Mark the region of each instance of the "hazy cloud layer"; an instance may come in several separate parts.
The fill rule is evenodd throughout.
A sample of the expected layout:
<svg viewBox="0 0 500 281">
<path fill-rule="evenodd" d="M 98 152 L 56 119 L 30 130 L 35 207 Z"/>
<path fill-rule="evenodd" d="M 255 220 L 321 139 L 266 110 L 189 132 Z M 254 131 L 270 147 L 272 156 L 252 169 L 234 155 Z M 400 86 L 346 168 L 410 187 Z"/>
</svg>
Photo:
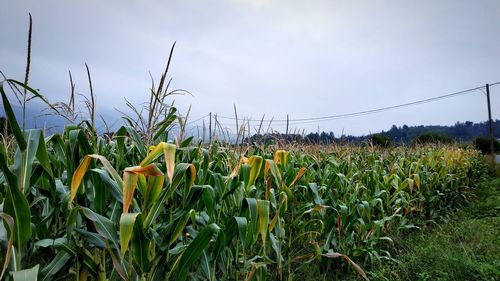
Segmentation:
<svg viewBox="0 0 500 281">
<path fill-rule="evenodd" d="M 76 81 L 78 93 L 88 93 L 84 64 L 90 65 L 100 112 L 110 112 L 114 107 L 125 108 L 124 97 L 138 103 L 146 100 L 150 83 L 149 71 L 158 80 L 164 67 L 171 44 L 177 41 L 171 72 L 174 88 L 188 89 L 194 96 L 176 97 L 176 103 L 184 113 L 191 104 L 193 119 L 211 112 L 233 116 L 233 102 L 237 106 L 240 116 L 259 118 L 263 115 L 283 120 L 289 113 L 291 119 L 347 113 L 414 101 L 499 81 L 500 46 L 500 1 L 467 1 L 263 1 L 83 1 L 79 3 L 67 1 L 18 1 L 0 0 L 0 69 L 9 76 L 22 79 L 24 70 L 28 16 L 31 11 L 34 24 L 31 82 L 53 101 L 68 99 L 69 87 L 67 70 L 71 70 Z M 292 126 L 314 131 L 318 129 L 340 133 L 360 134 L 387 129 L 392 125 L 445 124 L 468 120 L 485 120 L 487 116 L 484 93 L 476 93 L 430 104 L 348 119 Z M 492 88 L 493 118 L 500 118 L 500 86 Z M 222 122 L 232 125 L 230 119 Z"/>
</svg>

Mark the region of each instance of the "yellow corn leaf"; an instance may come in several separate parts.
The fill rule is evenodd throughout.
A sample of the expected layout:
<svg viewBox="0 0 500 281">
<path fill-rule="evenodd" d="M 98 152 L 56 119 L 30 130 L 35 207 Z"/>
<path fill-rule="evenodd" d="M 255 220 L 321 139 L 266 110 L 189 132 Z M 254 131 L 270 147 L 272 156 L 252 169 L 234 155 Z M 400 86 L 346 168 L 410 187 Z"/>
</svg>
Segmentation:
<svg viewBox="0 0 500 281">
<path fill-rule="evenodd" d="M 155 147 L 150 148 L 150 152 L 146 157 L 138 166 L 145 166 L 152 163 L 154 161 L 163 153 L 165 159 L 167 171 L 167 177 L 169 178 L 169 182 L 171 185 L 175 166 L 175 161 L 176 145 L 162 142 Z"/>
<path fill-rule="evenodd" d="M 132 200 L 135 188 L 137 184 L 138 178 L 138 174 L 132 173 L 134 172 L 129 172 L 125 171 L 123 177 L 123 184 L 124 182 L 123 191 L 123 214 L 128 213 L 128 210 Z"/>
<path fill-rule="evenodd" d="M 419 190 L 420 186 L 420 179 L 419 174 L 414 174 L 413 177 L 414 183 L 415 181 L 415 185 Z"/>
<path fill-rule="evenodd" d="M 195 181 L 196 177 L 196 168 L 193 164 L 189 164 L 189 166 L 187 170 L 186 171 L 186 175 L 189 176 L 189 182 L 186 182 L 186 183 L 190 189 L 191 188 Z"/>
<path fill-rule="evenodd" d="M 72 203 L 75 197 L 82 180 L 89 167 L 91 159 L 96 159 L 100 161 L 104 167 L 117 183 L 120 189 L 124 188 L 123 187 L 123 183 L 119 175 L 113 167 L 105 157 L 100 155 L 94 154 L 86 155 L 81 162 L 75 171 L 72 178 L 71 185 L 70 194 L 70 198 L 69 203 Z"/>
<path fill-rule="evenodd" d="M 137 186 L 139 175 L 142 175 L 150 177 L 163 177 L 163 174 L 154 163 L 144 166 L 139 166 L 129 167 L 124 170 L 123 181 L 124 185 L 123 186 L 123 213 L 127 213 L 131 203 L 136 186 Z"/>
<path fill-rule="evenodd" d="M 73 201 L 75 197 L 81 182 L 89 166 L 91 158 L 86 156 L 84 158 L 78 167 L 75 171 L 72 178 L 70 194 L 70 198 L 69 203 L 71 204 Z"/>
<path fill-rule="evenodd" d="M 286 166 L 287 162 L 287 152 L 284 150 L 278 150 L 275 152 L 274 159 L 275 164 L 280 165 L 282 167 Z"/>
<path fill-rule="evenodd" d="M 256 155 L 249 157 L 248 164 L 251 166 L 250 170 L 250 174 L 248 184 L 246 188 L 248 189 L 250 186 L 254 185 L 257 178 L 259 176 L 263 161 L 263 158 L 260 156 L 254 156 Z"/>
<path fill-rule="evenodd" d="M 125 168 L 124 172 L 129 172 L 137 174 L 141 174 L 145 176 L 161 176 L 165 175 L 160 171 L 156 165 L 156 164 L 153 163 L 145 166 L 137 166 Z"/>
<path fill-rule="evenodd" d="M 306 168 L 305 167 L 301 167 L 303 168 L 300 168 L 291 184 L 289 186 L 290 188 L 294 186 L 301 178 L 305 173 L 306 172 Z"/>
<path fill-rule="evenodd" d="M 238 175 L 240 169 L 242 164 L 244 163 L 244 158 L 246 157 L 244 157 L 241 155 L 240 155 L 238 163 L 233 169 L 231 173 L 228 178 L 229 179 L 233 178 L 237 175 Z"/>
<path fill-rule="evenodd" d="M 167 172 L 167 176 L 171 185 L 173 177 L 175 166 L 175 160 L 176 146 L 172 144 L 165 144 L 163 147 L 164 155 L 166 164 Z"/>
</svg>

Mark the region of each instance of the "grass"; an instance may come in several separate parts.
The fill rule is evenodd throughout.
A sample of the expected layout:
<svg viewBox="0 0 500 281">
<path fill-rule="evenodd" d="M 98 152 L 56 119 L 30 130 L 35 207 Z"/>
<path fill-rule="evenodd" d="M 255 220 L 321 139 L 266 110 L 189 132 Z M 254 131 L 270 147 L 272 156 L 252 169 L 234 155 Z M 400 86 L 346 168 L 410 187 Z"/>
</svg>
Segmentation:
<svg viewBox="0 0 500 281">
<path fill-rule="evenodd" d="M 399 236 L 395 241 L 399 252 L 397 256 L 399 263 L 392 263 L 370 271 L 371 280 L 500 280 L 500 216 L 500 177 L 480 185 L 474 193 L 475 197 L 470 204 L 451 215 L 448 222 L 417 231 L 408 237 Z"/>
</svg>

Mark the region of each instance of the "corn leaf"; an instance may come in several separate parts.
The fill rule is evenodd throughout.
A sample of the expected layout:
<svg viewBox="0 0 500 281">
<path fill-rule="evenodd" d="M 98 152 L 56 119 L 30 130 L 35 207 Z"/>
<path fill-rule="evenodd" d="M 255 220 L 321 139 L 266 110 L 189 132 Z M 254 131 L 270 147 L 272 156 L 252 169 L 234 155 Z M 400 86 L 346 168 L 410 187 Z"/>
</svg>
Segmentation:
<svg viewBox="0 0 500 281">
<path fill-rule="evenodd" d="M 0 83 L 0 94 L 1 94 L 5 112 L 8 122 L 11 127 L 12 131 L 17 142 L 17 144 L 21 151 L 23 151 L 26 149 L 27 145 L 22 132 L 19 126 L 9 101 L 4 90 L 4 84 L 9 81 L 6 80 L 1 82 Z"/>
<path fill-rule="evenodd" d="M 262 167 L 263 159 L 262 157 L 253 155 L 255 156 L 250 157 L 248 161 L 248 165 L 250 165 L 250 169 L 249 178 L 248 182 L 246 186 L 248 192 L 249 187 L 255 185 L 255 182 L 260 173 Z"/>
<path fill-rule="evenodd" d="M 143 224 L 142 214 L 137 216 L 137 217 L 132 236 L 132 240 L 131 247 L 134 261 L 138 264 L 142 271 L 143 272 L 147 272 L 150 266 L 149 253 L 150 246 L 151 242 L 145 235 L 145 231 L 142 227 L 144 223 Z"/>
<path fill-rule="evenodd" d="M 99 160 L 110 175 L 111 175 L 118 185 L 119 189 L 123 189 L 123 182 L 121 178 L 113 167 L 106 158 L 100 155 L 95 154 L 91 154 L 85 156 L 74 173 L 72 179 L 71 183 L 70 196 L 70 203 L 72 203 L 75 197 L 82 180 L 89 167 L 91 159 L 95 159 Z"/>
<path fill-rule="evenodd" d="M 52 261 L 48 264 L 41 270 L 40 274 L 42 277 L 41 281 L 47 281 L 52 280 L 54 279 L 54 275 L 58 273 L 68 262 L 69 260 L 72 256 L 68 253 L 64 251 L 59 251 L 56 255 Z"/>
<path fill-rule="evenodd" d="M 122 258 L 124 256 L 128 248 L 130 240 L 131 240 L 133 231 L 137 216 L 140 214 L 138 213 L 123 213 L 120 218 L 120 246 Z"/>
<path fill-rule="evenodd" d="M 38 280 L 38 276 L 39 266 L 38 264 L 33 267 L 32 268 L 14 272 L 13 274 L 12 272 L 12 277 L 14 281 L 34 281 Z"/>
<path fill-rule="evenodd" d="M 0 274 L 0 280 L 2 280 L 4 274 L 9 264 L 10 258 L 12 253 L 12 249 L 14 234 L 13 236 L 14 228 L 14 219 L 8 214 L 1 212 L 0 211 L 0 216 L 8 227 L 8 231 L 10 234 L 5 257 L 4 262 L 1 273 Z"/>
<path fill-rule="evenodd" d="M 179 265 L 179 275 L 177 276 L 178 280 L 182 281 L 186 280 L 188 271 L 192 264 L 194 264 L 208 246 L 213 236 L 217 235 L 220 230 L 220 228 L 217 224 L 213 223 L 205 227 L 188 246 L 180 258 Z"/>
<path fill-rule="evenodd" d="M 134 191 L 137 184 L 138 178 L 138 174 L 130 172 L 125 171 L 123 177 L 123 207 L 122 212 L 123 214 L 127 213 L 133 198 Z"/>
<path fill-rule="evenodd" d="M 257 200 L 257 206 L 259 221 L 259 233 L 260 233 L 263 245 L 263 250 L 264 256 L 266 253 L 266 244 L 268 231 L 269 221 L 269 211 L 270 207 L 269 205 L 269 201 L 265 200 Z"/>
<path fill-rule="evenodd" d="M 27 200 L 23 193 L 17 188 L 9 185 L 9 188 L 7 188 L 6 195 L 4 201 L 3 212 L 11 216 L 14 220 L 13 242 L 17 250 L 21 250 L 28 242 L 31 237 L 32 233 L 31 224 L 31 217 L 29 205 Z"/>
</svg>

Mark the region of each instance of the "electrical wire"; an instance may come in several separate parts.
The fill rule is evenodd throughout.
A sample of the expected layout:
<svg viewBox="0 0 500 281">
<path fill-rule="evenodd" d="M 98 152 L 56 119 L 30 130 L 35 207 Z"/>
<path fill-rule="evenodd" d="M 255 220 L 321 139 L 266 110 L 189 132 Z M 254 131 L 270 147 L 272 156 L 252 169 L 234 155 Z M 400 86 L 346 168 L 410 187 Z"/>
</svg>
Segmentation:
<svg viewBox="0 0 500 281">
<path fill-rule="evenodd" d="M 343 114 L 326 116 L 305 118 L 291 119 L 288 120 L 284 119 L 246 119 L 247 122 L 271 122 L 275 123 L 283 122 L 287 122 L 290 124 L 303 124 L 334 120 L 355 117 L 370 114 L 411 106 L 428 103 L 467 94 L 484 88 L 487 86 L 479 86 L 472 88 L 468 89 L 443 95 L 421 100 L 390 106 L 368 110 L 349 113 Z M 234 120 L 237 118 L 218 115 L 218 118 L 225 119 Z M 491 87 L 500 84 L 500 81 L 488 85 Z"/>
</svg>

